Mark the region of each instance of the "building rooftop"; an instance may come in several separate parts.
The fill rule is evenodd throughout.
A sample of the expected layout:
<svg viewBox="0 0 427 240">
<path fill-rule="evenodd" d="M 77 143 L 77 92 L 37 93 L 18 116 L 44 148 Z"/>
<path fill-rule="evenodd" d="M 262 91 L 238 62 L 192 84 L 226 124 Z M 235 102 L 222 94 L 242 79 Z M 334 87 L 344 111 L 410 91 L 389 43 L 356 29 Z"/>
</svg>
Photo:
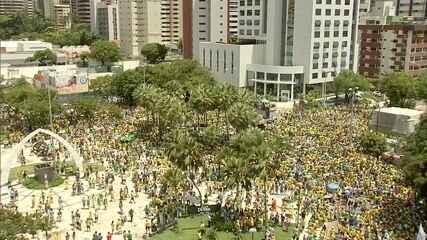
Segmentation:
<svg viewBox="0 0 427 240">
<path fill-rule="evenodd" d="M 382 108 L 378 110 L 383 113 L 388 113 L 397 115 L 414 116 L 422 115 L 424 113 L 421 111 L 412 109 L 396 107 L 391 107 L 387 108 Z"/>
</svg>

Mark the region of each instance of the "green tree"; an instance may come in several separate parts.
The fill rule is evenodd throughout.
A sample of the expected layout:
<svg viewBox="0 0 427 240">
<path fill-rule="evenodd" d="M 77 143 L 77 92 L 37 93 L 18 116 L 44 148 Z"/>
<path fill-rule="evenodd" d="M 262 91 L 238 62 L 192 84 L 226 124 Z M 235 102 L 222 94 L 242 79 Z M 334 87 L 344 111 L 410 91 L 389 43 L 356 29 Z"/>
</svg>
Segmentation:
<svg viewBox="0 0 427 240">
<path fill-rule="evenodd" d="M 141 51 L 141 54 L 145 57 L 148 62 L 148 63 L 153 64 L 159 63 L 164 61 L 166 56 L 168 52 L 168 48 L 165 45 L 157 43 L 149 43 L 144 45 Z"/>
<path fill-rule="evenodd" d="M 369 82 L 366 78 L 361 75 L 358 74 L 351 71 L 343 71 L 334 79 L 334 83 L 335 93 L 338 98 L 338 95 L 344 93 L 346 101 L 349 102 L 349 100 L 351 93 L 351 89 L 353 89 L 357 88 L 361 91 L 365 91 L 369 90 L 371 86 Z"/>
<path fill-rule="evenodd" d="M 199 187 L 196 182 L 196 174 L 198 170 L 202 167 L 205 162 L 203 160 L 202 151 L 200 151 L 201 146 L 193 136 L 188 131 L 181 129 L 177 129 L 173 134 L 172 141 L 168 145 L 166 150 L 168 159 L 179 169 L 186 174 L 186 177 L 188 180 L 197 191 L 199 196 L 199 200 L 202 207 L 203 205 L 203 197 Z"/>
<path fill-rule="evenodd" d="M 96 60 L 100 62 L 104 66 L 108 63 L 112 63 L 117 61 L 120 60 L 120 49 L 118 45 L 116 43 L 102 40 L 98 40 L 91 45 L 91 57 Z"/>
<path fill-rule="evenodd" d="M 255 128 L 247 128 L 231 138 L 229 143 L 219 155 L 219 158 L 223 160 L 225 177 L 224 179 L 226 186 L 230 189 L 236 190 L 236 194 L 234 202 L 236 208 L 240 208 L 241 206 L 242 199 L 240 199 L 242 190 L 249 191 L 252 187 L 252 183 L 256 178 L 260 177 L 263 170 L 263 166 L 262 162 L 265 161 L 268 156 L 269 151 L 265 141 L 265 133 Z"/>
<path fill-rule="evenodd" d="M 369 131 L 364 134 L 361 138 L 361 145 L 365 153 L 369 154 L 379 159 L 385 151 L 386 151 L 387 147 L 386 137 L 382 134 L 378 132 L 373 131 Z"/>
<path fill-rule="evenodd" d="M 260 118 L 258 114 L 255 111 L 253 107 L 241 102 L 236 102 L 229 108 L 227 112 L 228 120 L 231 126 L 239 132 L 239 131 L 252 127 L 256 126 L 257 123 Z"/>
<path fill-rule="evenodd" d="M 18 212 L 10 209 L 4 208 L 0 208 L 0 239 L 15 240 L 20 240 L 25 239 L 23 234 L 29 234 L 34 235 L 39 231 L 49 231 L 52 227 L 52 222 L 47 221 L 47 217 L 44 217 L 38 214 L 29 214 L 25 216 Z M 41 227 L 40 222 L 47 223 L 42 226 Z"/>
<path fill-rule="evenodd" d="M 109 76 L 102 76 L 104 77 L 99 77 L 95 79 L 91 80 L 90 79 L 89 90 L 92 91 L 95 95 L 106 98 L 110 97 L 114 95 L 112 88 L 113 77 Z"/>
<path fill-rule="evenodd" d="M 44 66 L 52 65 L 56 64 L 57 58 L 56 54 L 49 49 L 45 49 L 45 50 L 36 51 L 33 55 L 33 56 L 28 59 L 29 61 L 38 62 L 39 62 L 39 65 Z"/>
<path fill-rule="evenodd" d="M 419 124 L 415 132 L 407 138 L 407 145 L 405 146 L 404 155 L 402 162 L 402 165 L 408 179 L 412 181 L 419 191 L 424 197 L 427 197 L 427 118 L 424 116 L 423 120 Z"/>
<path fill-rule="evenodd" d="M 122 103 L 132 106 L 136 104 L 137 99 L 134 95 L 135 90 L 144 82 L 144 77 L 142 73 L 138 70 L 130 70 L 114 75 L 112 80 L 111 93 L 115 96 L 120 98 Z"/>
<path fill-rule="evenodd" d="M 417 90 L 417 98 L 422 100 L 427 101 L 427 72 L 424 72 L 418 77 L 416 86 Z"/>
<path fill-rule="evenodd" d="M 90 53 L 86 52 L 82 52 L 84 53 L 81 53 L 79 57 L 80 57 L 81 63 L 83 67 L 87 67 L 88 65 L 88 61 L 90 57 Z"/>
<path fill-rule="evenodd" d="M 304 99 L 305 101 L 305 107 L 309 109 L 314 109 L 320 106 L 320 103 L 318 99 L 322 98 L 321 97 L 321 95 L 320 91 L 314 90 L 310 91 L 306 95 Z"/>
<path fill-rule="evenodd" d="M 380 86 L 382 90 L 390 100 L 390 105 L 392 106 L 406 108 L 413 108 L 415 105 L 415 99 L 417 95 L 416 88 L 416 80 L 410 75 L 406 73 L 401 72 L 399 73 L 393 73 L 387 74 L 382 80 L 381 78 Z"/>
<path fill-rule="evenodd" d="M 4 90 L 5 103 L 14 108 L 15 114 L 21 116 L 24 121 L 26 125 L 29 129 L 35 129 L 35 128 L 47 126 L 49 122 L 49 101 L 48 96 L 47 89 L 36 89 L 31 85 L 25 82 L 21 82 L 13 86 L 8 88 Z M 51 98 L 52 110 L 55 114 L 59 108 L 59 106 L 56 102 L 56 95 L 54 91 L 51 91 Z"/>
</svg>

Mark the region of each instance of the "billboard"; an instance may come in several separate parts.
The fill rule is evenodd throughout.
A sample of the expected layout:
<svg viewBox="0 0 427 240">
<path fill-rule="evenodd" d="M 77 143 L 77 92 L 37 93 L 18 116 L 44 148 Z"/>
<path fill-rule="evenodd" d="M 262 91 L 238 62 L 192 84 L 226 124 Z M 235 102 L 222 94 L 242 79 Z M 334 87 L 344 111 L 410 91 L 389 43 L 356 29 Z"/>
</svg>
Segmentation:
<svg viewBox="0 0 427 240">
<path fill-rule="evenodd" d="M 35 86 L 41 87 L 45 87 L 49 86 L 57 91 L 58 94 L 70 94 L 86 92 L 88 91 L 88 76 L 87 72 L 78 71 L 77 69 L 71 69 L 67 71 L 54 71 L 44 70 L 38 71 L 38 73 L 34 75 L 33 82 Z"/>
</svg>

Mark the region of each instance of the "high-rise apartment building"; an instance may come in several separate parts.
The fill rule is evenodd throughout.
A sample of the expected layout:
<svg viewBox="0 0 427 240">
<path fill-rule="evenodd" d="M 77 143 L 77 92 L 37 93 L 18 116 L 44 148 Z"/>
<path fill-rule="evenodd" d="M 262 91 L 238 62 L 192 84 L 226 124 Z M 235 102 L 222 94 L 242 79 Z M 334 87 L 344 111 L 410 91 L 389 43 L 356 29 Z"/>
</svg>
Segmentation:
<svg viewBox="0 0 427 240">
<path fill-rule="evenodd" d="M 167 44 L 172 43 L 177 44 L 182 37 L 182 0 L 161 0 L 161 10 L 160 14 L 161 22 L 161 42 Z"/>
<path fill-rule="evenodd" d="M 427 16 L 427 0 L 396 0 L 396 14 L 399 16 L 411 16 L 415 17 L 426 18 Z"/>
<path fill-rule="evenodd" d="M 73 17 L 80 23 L 86 24 L 90 24 L 91 16 L 91 0 L 70 0 L 71 2 Z"/>
<path fill-rule="evenodd" d="M 242 87 L 253 87 L 255 92 L 264 96 L 271 95 L 279 101 L 294 100 L 296 89 L 304 93 L 306 85 L 321 89 L 325 94 L 327 83 L 331 83 L 336 75 L 343 70 L 355 71 L 357 67 L 357 57 L 358 53 L 357 38 L 359 7 L 359 0 L 277 0 L 273 1 L 263 0 L 240 0 L 238 11 L 238 41 L 234 44 L 221 44 L 210 42 L 200 42 L 198 58 L 200 63 L 210 69 L 216 78 L 220 80 L 229 80 L 232 84 Z"/>
<path fill-rule="evenodd" d="M 427 70 L 427 26 L 421 22 L 407 23 L 403 24 L 398 22 L 392 22 L 383 24 L 372 24 L 360 25 L 360 35 L 361 41 L 359 67 L 359 72 L 365 76 L 374 78 L 379 76 L 380 74 L 403 71 L 416 74 Z"/>
<path fill-rule="evenodd" d="M 183 16 L 182 12 L 183 4 L 182 0 L 120 0 L 118 3 L 119 12 L 120 38 L 123 54 L 130 56 L 139 56 L 141 48 L 144 44 L 154 42 L 176 46 L 182 37 L 182 26 Z"/>
<path fill-rule="evenodd" d="M 69 29 L 71 26 L 71 9 L 70 5 L 67 4 L 63 5 L 58 4 L 54 6 L 55 15 L 54 20 L 55 24 L 55 27 L 59 30 Z"/>
<path fill-rule="evenodd" d="M 184 0 L 182 10 L 184 17 L 188 19 L 182 21 L 186 22 L 183 25 L 183 33 L 184 55 L 188 57 L 194 56 L 196 59 L 198 55 L 199 43 L 202 42 L 218 42 L 227 43 L 231 41 L 233 37 L 237 37 L 238 21 L 238 16 L 239 0 L 223 0 L 219 1 L 215 0 Z"/>
<path fill-rule="evenodd" d="M 103 2 L 98 2 L 94 8 L 95 8 L 94 14 L 92 14 L 91 24 L 93 33 L 94 32 L 105 39 L 111 41 L 116 41 L 120 39 L 119 26 L 118 6 L 115 4 L 110 4 Z"/>
<path fill-rule="evenodd" d="M 33 4 L 33 0 L 0 0 L 0 15 L 11 15 L 19 13 L 26 14 L 30 14 L 29 15 L 33 14 L 33 9 L 34 5 Z"/>
</svg>

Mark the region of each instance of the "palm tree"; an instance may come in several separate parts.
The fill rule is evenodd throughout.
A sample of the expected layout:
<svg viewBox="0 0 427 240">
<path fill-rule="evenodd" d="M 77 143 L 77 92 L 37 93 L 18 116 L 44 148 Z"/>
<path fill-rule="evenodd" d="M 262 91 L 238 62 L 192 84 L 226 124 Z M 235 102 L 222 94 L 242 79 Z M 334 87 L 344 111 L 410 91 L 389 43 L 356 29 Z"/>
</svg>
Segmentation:
<svg viewBox="0 0 427 240">
<path fill-rule="evenodd" d="M 169 160 L 178 168 L 182 171 L 186 173 L 186 178 L 193 186 L 197 191 L 199 195 L 201 207 L 203 207 L 203 199 L 202 194 L 199 187 L 196 183 L 195 179 L 197 170 L 203 167 L 202 153 L 200 144 L 196 140 L 187 130 L 183 129 L 178 129 L 173 132 L 173 141 L 168 145 L 167 150 L 167 155 Z"/>
</svg>

